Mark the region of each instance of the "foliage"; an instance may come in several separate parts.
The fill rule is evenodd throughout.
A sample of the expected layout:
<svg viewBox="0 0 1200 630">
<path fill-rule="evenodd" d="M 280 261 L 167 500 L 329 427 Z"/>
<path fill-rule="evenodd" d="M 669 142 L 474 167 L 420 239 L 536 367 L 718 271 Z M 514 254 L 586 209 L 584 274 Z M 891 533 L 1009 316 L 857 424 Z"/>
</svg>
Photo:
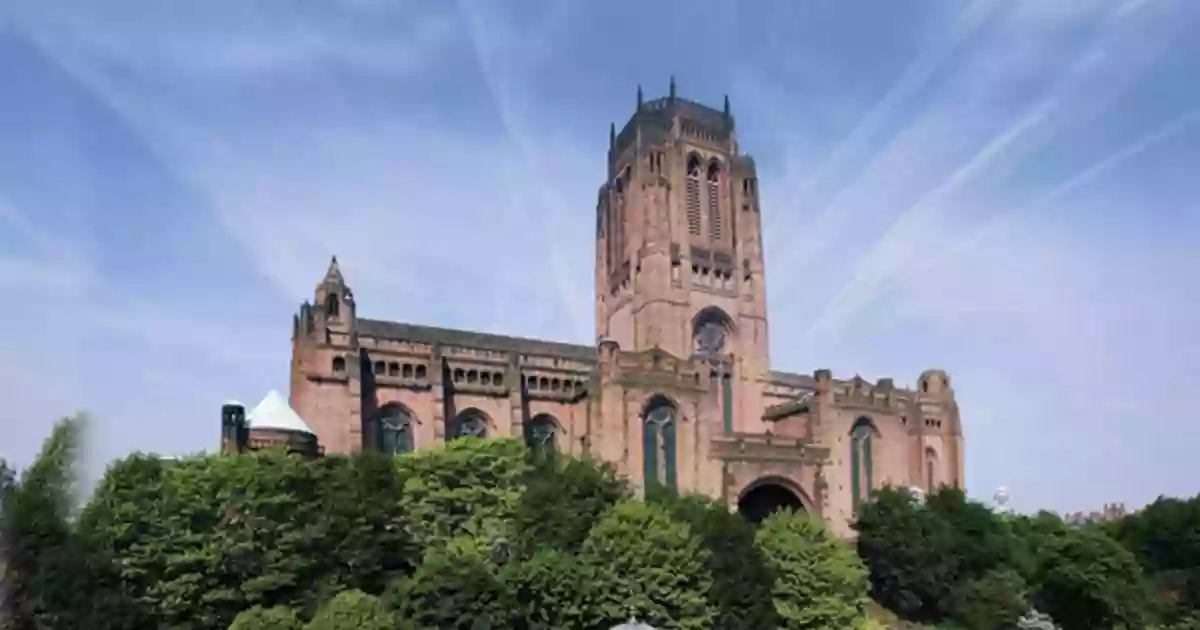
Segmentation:
<svg viewBox="0 0 1200 630">
<path fill-rule="evenodd" d="M 545 549 L 520 562 L 506 566 L 501 579 L 511 586 L 512 627 L 530 630 L 556 630 L 564 628 L 608 628 L 603 624 L 612 611 L 606 612 L 603 603 L 607 601 L 605 593 L 613 587 L 614 575 L 605 567 L 581 561 L 577 556 L 554 549 Z"/>
<path fill-rule="evenodd" d="M 861 506 L 856 523 L 858 552 L 868 569 L 871 593 L 875 600 L 904 619 L 921 622 L 936 622 L 948 616 L 945 611 L 957 569 L 954 558 L 945 551 L 952 546 L 955 533 L 949 523 L 927 508 L 904 489 L 884 488 L 875 493 L 873 500 Z"/>
<path fill-rule="evenodd" d="M 610 465 L 582 459 L 534 454 L 526 476 L 525 488 L 518 505 L 515 518 L 519 546 L 523 555 L 530 555 L 539 549 L 552 548 L 575 554 L 581 546 L 593 524 L 617 502 L 629 498 L 630 492 L 627 483 L 619 477 Z"/>
<path fill-rule="evenodd" d="M 610 626 L 623 622 L 631 612 L 640 620 L 655 626 L 666 626 L 682 630 L 711 628 L 714 612 L 706 597 L 712 585 L 712 575 L 706 567 L 708 553 L 686 525 L 677 521 L 661 506 L 635 501 L 620 502 L 594 526 L 581 549 L 580 557 L 600 574 L 608 573 L 599 580 L 609 586 L 596 603 L 600 614 Z"/>
<path fill-rule="evenodd" d="M 328 571 L 320 590 L 323 594 L 358 588 L 368 593 L 381 593 L 394 578 L 410 573 L 420 559 L 420 552 L 410 537 L 405 513 L 397 501 L 403 480 L 392 458 L 376 453 L 366 452 L 353 457 L 329 456 L 313 462 L 324 485 L 322 496 L 326 539 L 330 542 Z"/>
<path fill-rule="evenodd" d="M 90 605 L 84 596 L 88 589 L 88 557 L 72 527 L 77 493 L 78 477 L 76 467 L 86 421 L 84 416 L 70 416 L 57 422 L 36 458 L 17 481 L 12 471 L 5 466 L 3 508 L 0 514 L 0 537 L 4 542 L 3 584 L 8 628 L 14 630 L 54 627 L 84 627 L 89 623 Z"/>
<path fill-rule="evenodd" d="M 775 578 L 755 540 L 755 528 L 747 520 L 727 507 L 702 496 L 676 497 L 670 493 L 654 498 L 672 512 L 676 519 L 687 523 L 709 553 L 706 565 L 714 579 L 707 598 L 716 610 L 715 626 L 724 630 L 756 630 L 775 627 L 778 621 L 771 594 Z"/>
<path fill-rule="evenodd" d="M 524 445 L 518 441 L 506 438 L 486 440 L 464 437 L 439 448 L 420 451 L 395 459 L 399 475 L 402 480 L 398 504 L 407 517 L 407 525 L 415 543 L 422 549 L 445 543 L 460 536 L 486 531 L 497 537 L 512 537 L 511 527 L 521 500 L 524 479 L 530 468 Z"/>
<path fill-rule="evenodd" d="M 1187 500 L 1161 497 L 1136 514 L 1128 516 L 1114 524 L 1112 532 L 1137 558 L 1152 579 L 1169 620 L 1180 624 L 1191 623 L 1200 626 L 1200 494 Z"/>
<path fill-rule="evenodd" d="M 353 458 L 332 457 L 313 462 L 277 450 L 241 457 L 206 456 L 170 461 L 147 455 L 134 455 L 112 464 L 80 519 L 80 534 L 96 549 L 103 549 L 102 585 L 113 598 L 137 601 L 128 627 L 225 628 L 238 611 L 255 606 L 285 606 L 312 613 L 318 602 L 349 586 L 381 591 L 388 578 L 415 563 L 416 552 L 408 545 L 396 501 L 398 483 L 390 461 L 370 455 Z"/>
<path fill-rule="evenodd" d="M 953 618 L 967 629 L 1006 629 L 1016 627 L 1020 618 L 1029 610 L 1026 583 L 1016 571 L 1004 567 L 986 572 L 982 576 L 962 581 L 953 589 L 950 604 Z"/>
<path fill-rule="evenodd" d="M 294 628 L 310 617 L 308 628 L 606 629 L 635 616 L 659 628 L 739 630 L 781 628 L 908 628 L 1011 629 L 1053 627 L 1030 607 L 1049 613 L 1063 630 L 1102 628 L 1200 629 L 1200 499 L 1162 499 L 1117 523 L 1075 527 L 1046 512 L 1029 518 L 998 515 L 951 489 L 917 501 L 906 491 L 883 488 L 859 509 L 857 555 L 814 519 L 786 512 L 769 517 L 758 530 L 718 501 L 650 492 L 645 502 L 632 500 L 626 482 L 605 464 L 562 456 L 532 456 L 516 440 L 457 440 L 441 448 L 392 458 L 370 453 L 310 460 L 273 450 L 244 456 L 195 456 L 173 461 L 136 453 L 112 464 L 80 512 L 74 466 L 85 420 L 71 417 L 57 424 L 36 460 L 19 476 L 0 460 L 0 570 L 6 597 L 0 627 L 13 630 L 91 628 L 96 630 Z M 867 589 L 883 607 L 865 614 Z"/>
<path fill-rule="evenodd" d="M 507 618 L 510 613 L 513 598 L 493 556 L 494 549 L 477 539 L 462 536 L 430 549 L 412 577 L 397 583 L 388 593 L 389 605 L 420 627 L 471 630 L 479 618 L 498 622 Z"/>
<path fill-rule="evenodd" d="M 238 613 L 228 630 L 301 630 L 303 624 L 292 609 L 280 606 L 269 608 L 264 608 L 260 606 L 256 606 Z"/>
<path fill-rule="evenodd" d="M 320 607 L 316 614 L 306 627 L 306 630 L 393 630 L 397 625 L 397 621 L 393 614 L 387 609 L 377 597 L 358 590 L 349 590 L 340 593 Z"/>
<path fill-rule="evenodd" d="M 764 520 L 757 534 L 757 541 L 776 577 L 773 593 L 773 600 L 781 628 L 789 629 L 839 630 L 859 624 L 864 617 L 867 604 L 867 573 L 862 563 L 851 548 L 828 532 L 823 522 L 806 514 L 780 510 Z"/>
<path fill-rule="evenodd" d="M 1101 529 L 1089 527 L 1079 528 L 1071 527 L 1051 515 L 1042 514 L 1026 523 L 1023 528 L 1037 561 L 1033 582 L 1034 590 L 1033 599 L 1038 609 L 1049 614 L 1064 630 L 1091 630 L 1095 628 L 1142 628 L 1149 622 L 1150 591 L 1135 557 Z"/>
</svg>

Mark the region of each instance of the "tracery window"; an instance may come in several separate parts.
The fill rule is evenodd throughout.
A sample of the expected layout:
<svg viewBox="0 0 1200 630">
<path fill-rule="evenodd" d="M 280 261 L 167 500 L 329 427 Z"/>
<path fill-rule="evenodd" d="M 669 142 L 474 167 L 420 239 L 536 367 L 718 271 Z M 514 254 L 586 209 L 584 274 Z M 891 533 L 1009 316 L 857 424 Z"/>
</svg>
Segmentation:
<svg viewBox="0 0 1200 630">
<path fill-rule="evenodd" d="M 556 443 L 557 423 L 553 417 L 547 414 L 541 414 L 534 417 L 525 427 L 525 441 L 530 450 L 539 453 L 551 454 L 556 452 Z"/>
<path fill-rule="evenodd" d="M 856 511 L 860 503 L 868 498 L 873 488 L 872 459 L 872 439 L 874 428 L 869 418 L 858 418 L 853 427 L 850 436 L 850 459 L 852 503 L 853 507 Z"/>
<path fill-rule="evenodd" d="M 647 488 L 654 486 L 664 487 L 673 492 L 677 487 L 676 470 L 676 437 L 677 409 L 667 401 L 660 399 L 650 405 L 643 421 L 643 469 L 644 483 Z"/>
<path fill-rule="evenodd" d="M 701 324 L 696 330 L 694 342 L 696 355 L 703 358 L 712 358 L 721 355 L 725 349 L 727 331 L 724 325 L 717 321 L 708 321 Z"/>
<path fill-rule="evenodd" d="M 331 318 L 335 318 L 339 317 L 340 307 L 340 302 L 338 296 L 332 293 L 327 296 L 325 304 L 326 315 Z"/>
<path fill-rule="evenodd" d="M 378 444 L 381 452 L 392 455 L 412 452 L 414 448 L 413 423 L 411 415 L 405 410 L 397 405 L 387 405 L 381 411 L 378 422 L 379 438 Z"/>
<path fill-rule="evenodd" d="M 473 409 L 469 409 L 457 415 L 452 422 L 447 436 L 449 440 L 465 437 L 487 438 L 487 418 L 480 411 Z"/>
</svg>

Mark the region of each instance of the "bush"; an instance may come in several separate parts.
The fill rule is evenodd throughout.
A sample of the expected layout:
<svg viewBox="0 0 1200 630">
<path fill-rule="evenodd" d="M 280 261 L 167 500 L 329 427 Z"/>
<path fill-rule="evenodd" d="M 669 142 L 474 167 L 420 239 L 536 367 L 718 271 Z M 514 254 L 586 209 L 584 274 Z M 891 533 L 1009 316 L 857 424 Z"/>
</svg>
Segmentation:
<svg viewBox="0 0 1200 630">
<path fill-rule="evenodd" d="M 572 553 L 577 552 L 594 524 L 619 501 L 629 498 L 630 493 L 627 485 L 609 465 L 572 457 L 554 456 L 534 456 L 526 478 L 525 485 L 515 516 L 518 541 L 522 554 L 528 556 L 541 549 L 555 549 Z"/>
<path fill-rule="evenodd" d="M 351 590 L 340 593 L 319 608 L 316 614 L 306 627 L 306 630 L 393 630 L 397 625 L 396 619 L 377 598 L 357 590 Z"/>
<path fill-rule="evenodd" d="M 686 525 L 675 520 L 660 506 L 634 501 L 626 501 L 617 504 L 592 530 L 582 547 L 580 557 L 608 586 L 605 593 L 596 593 L 599 615 L 611 626 L 626 621 L 631 613 L 650 625 L 688 630 L 711 629 L 714 612 L 706 598 L 714 580 L 706 566 L 708 554 Z"/>
<path fill-rule="evenodd" d="M 521 562 L 512 564 L 504 568 L 502 580 L 511 587 L 512 601 L 513 627 L 529 630 L 550 630 L 604 627 L 605 612 L 598 604 L 605 600 L 605 592 L 612 588 L 611 573 L 580 561 L 576 556 L 553 549 L 546 549 Z"/>
<path fill-rule="evenodd" d="M 281 606 L 269 608 L 264 608 L 260 606 L 256 606 L 238 613 L 228 630 L 300 630 L 303 625 L 293 610 Z"/>
<path fill-rule="evenodd" d="M 520 442 L 510 439 L 494 439 L 486 440 L 467 438 L 453 441 L 440 448 L 418 451 L 395 459 L 398 473 L 403 480 L 398 501 L 401 511 L 407 515 L 407 523 L 415 544 L 423 551 L 464 535 L 476 535 L 481 529 L 500 537 L 512 536 L 511 530 L 524 488 L 523 481 L 529 469 L 526 449 Z"/>
<path fill-rule="evenodd" d="M 778 622 L 772 596 L 774 577 L 762 552 L 755 543 L 755 528 L 750 522 L 724 505 L 700 496 L 679 497 L 668 494 L 653 499 L 671 511 L 676 519 L 688 524 L 693 534 L 699 537 L 709 555 L 706 564 L 714 579 L 708 595 L 709 602 L 716 610 L 715 626 L 724 630 L 757 630 L 776 627 Z"/>
<path fill-rule="evenodd" d="M 483 541 L 467 537 L 462 537 L 430 549 L 422 563 L 411 578 L 397 582 L 388 592 L 390 606 L 422 628 L 462 629 L 469 630 L 482 619 L 497 624 L 507 621 L 512 609 L 513 599 L 507 583 L 501 578 L 494 554 L 496 549 Z"/>
<path fill-rule="evenodd" d="M 773 514 L 763 521 L 756 539 L 775 575 L 775 585 L 772 592 L 775 609 L 780 619 L 780 627 L 786 629 L 841 630 L 863 623 L 868 602 L 867 571 L 852 549 L 828 532 L 823 522 L 804 513 L 781 511 Z"/>
</svg>

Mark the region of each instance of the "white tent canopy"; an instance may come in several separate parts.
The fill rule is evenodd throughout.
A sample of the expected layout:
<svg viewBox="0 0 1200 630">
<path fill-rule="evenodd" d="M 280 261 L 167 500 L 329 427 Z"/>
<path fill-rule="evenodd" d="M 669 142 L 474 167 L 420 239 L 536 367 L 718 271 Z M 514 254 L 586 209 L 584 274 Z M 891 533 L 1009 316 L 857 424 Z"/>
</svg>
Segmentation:
<svg viewBox="0 0 1200 630">
<path fill-rule="evenodd" d="M 247 416 L 248 426 L 252 428 L 293 431 L 314 434 L 312 430 L 277 391 L 272 390 L 266 396 Z"/>
</svg>

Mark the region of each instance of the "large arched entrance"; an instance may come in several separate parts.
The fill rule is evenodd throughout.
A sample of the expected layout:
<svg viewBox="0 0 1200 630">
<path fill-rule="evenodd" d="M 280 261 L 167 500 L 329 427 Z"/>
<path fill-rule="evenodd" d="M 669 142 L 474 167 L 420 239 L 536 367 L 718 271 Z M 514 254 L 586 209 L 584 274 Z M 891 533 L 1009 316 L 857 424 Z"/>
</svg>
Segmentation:
<svg viewBox="0 0 1200 630">
<path fill-rule="evenodd" d="M 775 512 L 780 510 L 805 511 L 804 503 L 798 494 L 784 481 L 768 479 L 756 482 L 747 488 L 740 497 L 738 503 L 738 512 L 749 521 L 758 524 Z"/>
</svg>

